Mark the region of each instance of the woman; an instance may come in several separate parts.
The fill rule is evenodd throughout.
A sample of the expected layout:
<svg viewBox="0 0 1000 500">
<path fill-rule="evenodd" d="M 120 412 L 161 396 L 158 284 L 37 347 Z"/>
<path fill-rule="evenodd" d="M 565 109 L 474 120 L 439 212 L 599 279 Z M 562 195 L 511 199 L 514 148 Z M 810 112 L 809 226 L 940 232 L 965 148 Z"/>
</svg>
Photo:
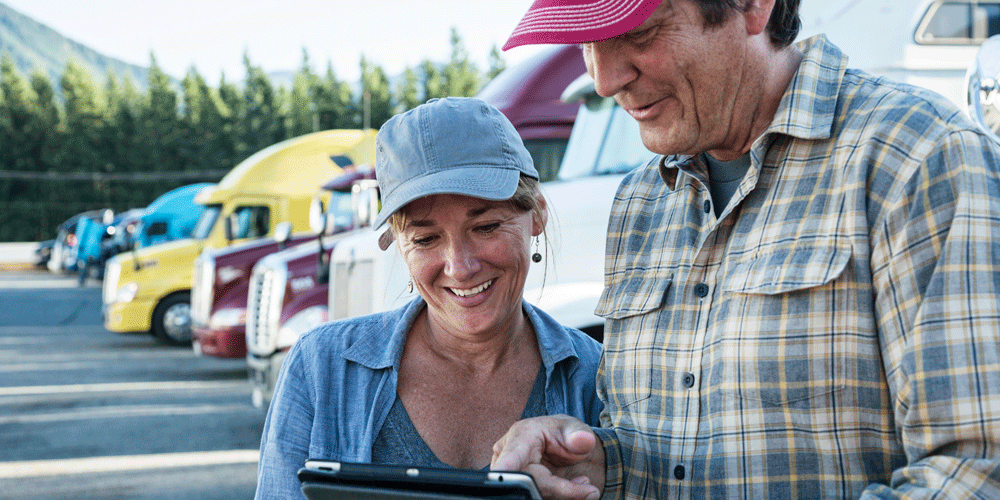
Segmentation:
<svg viewBox="0 0 1000 500">
<path fill-rule="evenodd" d="M 515 129 L 500 112 L 476 98 L 439 98 L 390 119 L 377 135 L 376 172 L 383 203 L 374 228 L 391 223 L 379 242 L 384 251 L 395 240 L 419 296 L 399 310 L 328 323 L 301 337 L 286 358 L 263 431 L 257 498 L 300 497 L 296 472 L 307 458 L 370 463 L 390 463 L 483 470 L 490 462 L 493 444 L 518 419 L 549 414 L 570 414 L 596 426 L 601 408 L 594 385 L 601 347 L 580 331 L 562 326 L 521 298 L 531 259 L 538 263 L 540 255 L 529 256 L 532 238 L 541 235 L 548 220 L 545 201 L 538 189 L 538 175 Z"/>
</svg>

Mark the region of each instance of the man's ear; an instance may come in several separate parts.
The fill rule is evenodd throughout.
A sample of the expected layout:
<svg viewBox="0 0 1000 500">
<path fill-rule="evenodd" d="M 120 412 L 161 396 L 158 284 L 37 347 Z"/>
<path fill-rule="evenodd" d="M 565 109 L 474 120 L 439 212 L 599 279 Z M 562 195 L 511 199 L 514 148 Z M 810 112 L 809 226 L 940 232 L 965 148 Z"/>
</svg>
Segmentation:
<svg viewBox="0 0 1000 500">
<path fill-rule="evenodd" d="M 543 195 L 539 192 L 537 195 L 537 207 L 533 216 L 533 223 L 532 236 L 537 236 L 541 234 L 547 225 L 548 215 L 547 204 Z"/>
<path fill-rule="evenodd" d="M 773 9 L 776 0 L 748 0 L 746 12 L 743 15 L 745 20 L 747 32 L 750 36 L 755 36 L 765 31 Z"/>
</svg>

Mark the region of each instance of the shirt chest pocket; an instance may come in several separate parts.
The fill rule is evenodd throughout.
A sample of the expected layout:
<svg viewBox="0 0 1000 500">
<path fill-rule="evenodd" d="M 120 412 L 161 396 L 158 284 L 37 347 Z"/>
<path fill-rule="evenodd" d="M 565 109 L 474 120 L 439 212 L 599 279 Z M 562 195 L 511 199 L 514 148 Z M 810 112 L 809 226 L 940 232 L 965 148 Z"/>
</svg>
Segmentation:
<svg viewBox="0 0 1000 500">
<path fill-rule="evenodd" d="M 737 265 L 722 284 L 723 302 L 709 327 L 709 340 L 704 359 L 710 390 L 716 390 L 728 399 L 735 399 L 751 405 L 811 408 L 829 406 L 835 394 L 846 386 L 849 359 L 858 360 L 873 329 L 869 314 L 864 313 L 870 288 L 859 286 L 850 265 L 851 248 L 828 240 L 807 244 L 796 244 L 762 253 Z"/>
<path fill-rule="evenodd" d="M 653 365 L 663 359 L 662 354 L 667 335 L 663 325 L 667 324 L 672 311 L 660 309 L 671 291 L 672 277 L 649 272 L 635 271 L 627 274 L 625 278 L 605 287 L 595 313 L 612 321 L 607 321 L 603 348 L 604 364 L 604 378 L 597 383 L 607 384 L 608 408 L 614 416 L 616 410 L 624 410 L 619 416 L 636 412 L 641 413 L 651 395 L 651 387 L 663 367 Z"/>
</svg>

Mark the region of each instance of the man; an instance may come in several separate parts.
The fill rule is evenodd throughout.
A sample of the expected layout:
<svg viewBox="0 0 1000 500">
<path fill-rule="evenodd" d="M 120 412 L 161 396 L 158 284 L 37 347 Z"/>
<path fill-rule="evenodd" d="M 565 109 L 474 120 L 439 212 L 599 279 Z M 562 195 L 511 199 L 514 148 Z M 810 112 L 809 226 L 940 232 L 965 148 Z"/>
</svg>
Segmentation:
<svg viewBox="0 0 1000 500">
<path fill-rule="evenodd" d="M 605 406 L 599 430 L 564 416 L 520 421 L 494 447 L 493 470 L 518 469 L 532 473 L 547 498 L 957 498 L 1000 498 L 1000 286 L 1000 164 L 997 145 L 940 95 L 846 69 L 846 57 L 822 35 L 792 46 L 798 31 L 798 0 L 536 0 L 504 48 L 530 43 L 580 43 L 598 94 L 612 97 L 638 121 L 645 147 L 665 156 L 626 177 L 617 193 L 609 225 L 606 288 L 596 311 L 607 319 L 604 352 L 597 385 Z"/>
</svg>

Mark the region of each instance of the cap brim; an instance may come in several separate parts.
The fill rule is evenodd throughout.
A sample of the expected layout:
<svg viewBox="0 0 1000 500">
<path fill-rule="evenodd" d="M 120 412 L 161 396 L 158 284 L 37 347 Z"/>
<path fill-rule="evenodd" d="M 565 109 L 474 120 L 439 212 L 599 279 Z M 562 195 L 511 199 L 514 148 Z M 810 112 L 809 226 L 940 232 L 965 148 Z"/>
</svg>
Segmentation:
<svg viewBox="0 0 1000 500">
<path fill-rule="evenodd" d="M 386 251 L 390 245 L 391 246 L 394 241 L 394 234 L 391 228 L 387 228 L 380 236 L 378 240 L 378 244 L 381 250 Z"/>
<path fill-rule="evenodd" d="M 382 207 L 373 225 L 374 230 L 381 228 L 392 214 L 418 198 L 440 194 L 456 194 L 491 200 L 505 200 L 512 197 L 517 188 L 520 172 L 516 167 L 501 167 L 493 166 L 467 166 L 436 171 L 408 181 L 400 186 L 392 193 L 384 194 Z"/>
<path fill-rule="evenodd" d="M 542 44 L 572 44 L 587 43 L 612 38 L 623 34 L 642 24 L 660 4 L 662 0 L 611 0 L 582 2 L 572 5 L 566 5 L 566 0 L 536 0 L 518 24 L 502 48 L 504 51 L 521 45 Z"/>
</svg>

